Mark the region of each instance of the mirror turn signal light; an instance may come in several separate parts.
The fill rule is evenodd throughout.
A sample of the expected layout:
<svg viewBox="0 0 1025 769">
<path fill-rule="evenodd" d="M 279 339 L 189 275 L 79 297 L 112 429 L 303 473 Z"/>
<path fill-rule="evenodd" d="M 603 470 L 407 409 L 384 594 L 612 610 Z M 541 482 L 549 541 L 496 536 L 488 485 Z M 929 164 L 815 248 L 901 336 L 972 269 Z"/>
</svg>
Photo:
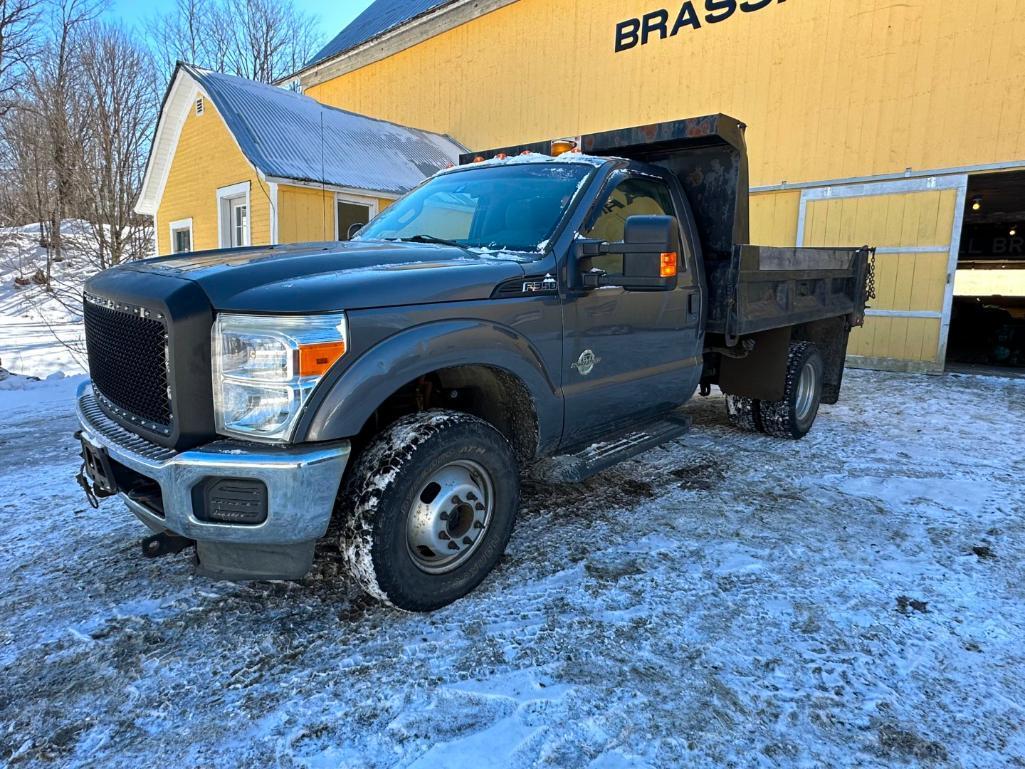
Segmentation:
<svg viewBox="0 0 1025 769">
<path fill-rule="evenodd" d="M 665 278 L 670 278 L 676 276 L 678 271 L 678 260 L 676 252 L 662 252 L 660 256 L 660 277 Z"/>
<path fill-rule="evenodd" d="M 299 349 L 299 376 L 320 376 L 327 372 L 331 367 L 345 352 L 345 341 L 332 341 L 302 345 Z"/>
</svg>

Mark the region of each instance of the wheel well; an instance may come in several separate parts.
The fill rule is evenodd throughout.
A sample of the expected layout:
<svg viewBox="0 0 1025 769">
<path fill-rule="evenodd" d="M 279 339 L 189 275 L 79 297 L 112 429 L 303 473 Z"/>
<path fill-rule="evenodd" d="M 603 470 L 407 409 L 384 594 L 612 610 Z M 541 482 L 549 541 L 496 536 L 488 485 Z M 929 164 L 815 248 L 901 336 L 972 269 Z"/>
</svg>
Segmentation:
<svg viewBox="0 0 1025 769">
<path fill-rule="evenodd" d="M 403 385 L 388 396 L 367 420 L 356 440 L 359 446 L 364 445 L 383 428 L 405 415 L 433 408 L 443 408 L 475 415 L 490 423 L 509 440 L 518 459 L 522 462 L 528 461 L 536 455 L 539 435 L 536 410 L 528 388 L 517 376 L 503 369 L 482 365 L 468 365 L 446 368 L 431 372 Z"/>
</svg>

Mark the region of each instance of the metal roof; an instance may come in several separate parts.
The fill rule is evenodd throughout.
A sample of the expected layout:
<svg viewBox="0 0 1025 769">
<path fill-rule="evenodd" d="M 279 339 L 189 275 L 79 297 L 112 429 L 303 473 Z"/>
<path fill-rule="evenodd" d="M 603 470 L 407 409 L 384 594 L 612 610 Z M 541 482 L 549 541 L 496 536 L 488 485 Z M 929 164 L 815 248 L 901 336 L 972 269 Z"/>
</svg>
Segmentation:
<svg viewBox="0 0 1025 769">
<path fill-rule="evenodd" d="M 194 77 L 211 99 L 249 161 L 266 176 L 306 182 L 401 194 L 420 183 L 425 177 L 457 161 L 463 147 L 445 135 L 416 129 L 327 106 L 309 97 L 275 86 L 201 69 L 183 64 L 182 68 Z"/>
<path fill-rule="evenodd" d="M 400 26 L 416 17 L 455 1 L 453 0 L 376 0 L 306 63 L 307 67 L 352 49 L 390 30 Z"/>
</svg>

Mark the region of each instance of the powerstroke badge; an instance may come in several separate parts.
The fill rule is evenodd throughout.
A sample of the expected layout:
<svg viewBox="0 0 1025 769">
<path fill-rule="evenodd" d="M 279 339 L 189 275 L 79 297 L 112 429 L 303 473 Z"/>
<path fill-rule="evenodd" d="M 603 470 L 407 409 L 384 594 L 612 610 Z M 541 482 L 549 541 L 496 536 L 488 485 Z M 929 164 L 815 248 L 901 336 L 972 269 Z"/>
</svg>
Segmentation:
<svg viewBox="0 0 1025 769">
<path fill-rule="evenodd" d="M 787 0 L 702 0 L 686 0 L 675 13 L 666 8 L 655 10 L 637 18 L 627 19 L 616 24 L 615 51 L 619 52 L 647 44 L 650 40 L 671 38 L 688 29 L 699 30 L 704 26 L 726 21 L 738 12 L 751 13 Z M 700 13 L 698 8 L 703 8 L 704 14 Z"/>
</svg>

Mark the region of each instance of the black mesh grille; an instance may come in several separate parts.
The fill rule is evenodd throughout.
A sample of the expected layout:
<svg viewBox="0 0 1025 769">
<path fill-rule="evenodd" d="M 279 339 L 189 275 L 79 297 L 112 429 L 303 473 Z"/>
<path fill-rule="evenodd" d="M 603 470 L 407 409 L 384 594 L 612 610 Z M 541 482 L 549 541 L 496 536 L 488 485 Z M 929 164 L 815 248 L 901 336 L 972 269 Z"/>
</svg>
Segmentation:
<svg viewBox="0 0 1025 769">
<path fill-rule="evenodd" d="M 115 406 L 141 419 L 167 427 L 171 421 L 171 406 L 169 398 L 166 358 L 167 333 L 164 324 L 159 320 L 143 317 L 135 311 L 102 306 L 87 299 L 84 304 L 84 317 L 89 368 L 94 387 Z"/>
</svg>

